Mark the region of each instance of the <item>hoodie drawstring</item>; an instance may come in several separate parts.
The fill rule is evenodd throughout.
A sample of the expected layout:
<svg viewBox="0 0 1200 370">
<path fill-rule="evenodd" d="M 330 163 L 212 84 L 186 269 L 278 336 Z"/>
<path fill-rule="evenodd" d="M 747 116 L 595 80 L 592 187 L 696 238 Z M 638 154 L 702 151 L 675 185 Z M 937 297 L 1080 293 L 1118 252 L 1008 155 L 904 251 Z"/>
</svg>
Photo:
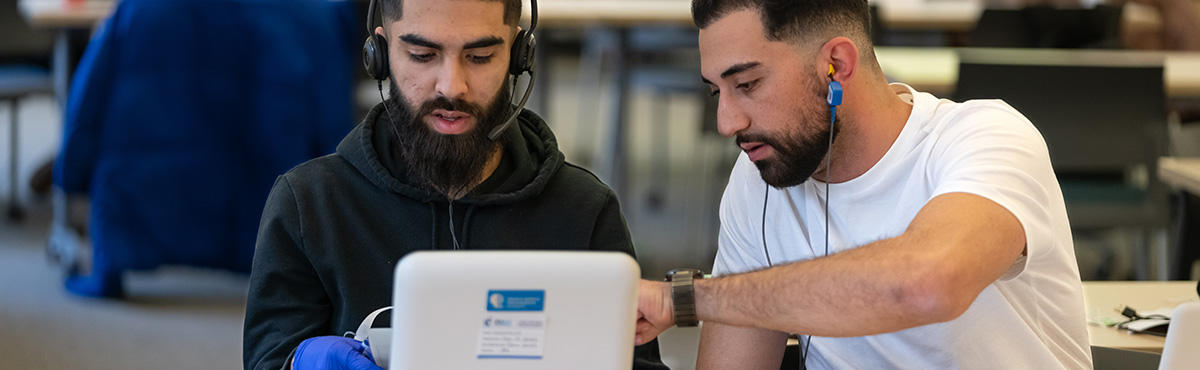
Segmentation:
<svg viewBox="0 0 1200 370">
<path fill-rule="evenodd" d="M 468 208 L 464 218 L 462 232 L 464 237 L 463 241 L 463 245 L 469 245 L 469 238 L 470 234 L 465 231 L 470 230 L 470 221 L 474 212 L 476 205 L 470 205 Z"/>
<path fill-rule="evenodd" d="M 453 249 L 456 250 L 460 249 L 460 247 L 456 236 L 455 229 L 453 213 L 453 200 L 449 200 L 449 229 L 453 244 Z"/>
<path fill-rule="evenodd" d="M 432 234 L 431 243 L 431 250 L 436 250 L 438 241 L 438 229 L 436 219 L 436 209 L 434 203 L 428 203 L 430 211 L 431 217 L 431 236 Z"/>
</svg>

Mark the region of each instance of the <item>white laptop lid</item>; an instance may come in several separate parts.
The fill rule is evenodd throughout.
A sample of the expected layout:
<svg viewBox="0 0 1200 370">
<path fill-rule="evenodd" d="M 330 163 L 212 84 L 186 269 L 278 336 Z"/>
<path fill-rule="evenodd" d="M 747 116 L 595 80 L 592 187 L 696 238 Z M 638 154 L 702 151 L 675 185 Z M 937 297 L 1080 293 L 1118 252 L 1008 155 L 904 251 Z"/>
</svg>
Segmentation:
<svg viewBox="0 0 1200 370">
<path fill-rule="evenodd" d="M 423 251 L 410 253 L 399 262 L 395 271 L 389 370 L 431 369 L 614 370 L 631 368 L 634 343 L 639 267 L 630 256 L 617 252 L 551 251 Z"/>
<path fill-rule="evenodd" d="M 1180 370 L 1200 368 L 1200 302 L 1193 301 L 1178 305 L 1172 314 L 1159 365 L 1159 370 Z"/>
</svg>

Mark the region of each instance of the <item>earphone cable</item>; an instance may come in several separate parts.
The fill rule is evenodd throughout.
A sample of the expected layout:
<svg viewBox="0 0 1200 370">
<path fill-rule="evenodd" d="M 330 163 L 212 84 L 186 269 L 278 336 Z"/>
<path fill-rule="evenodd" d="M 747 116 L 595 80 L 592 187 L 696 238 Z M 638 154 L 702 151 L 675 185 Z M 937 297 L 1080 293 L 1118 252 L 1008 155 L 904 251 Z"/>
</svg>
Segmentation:
<svg viewBox="0 0 1200 370">
<path fill-rule="evenodd" d="M 381 104 L 384 106 L 388 119 L 387 121 L 389 128 L 390 126 L 398 141 L 400 139 L 400 135 L 395 125 L 393 118 L 390 113 L 390 109 L 387 104 L 382 91 L 382 80 L 377 80 L 378 88 L 381 99 Z"/>
<path fill-rule="evenodd" d="M 762 244 L 764 248 L 764 252 L 768 263 L 768 267 L 773 266 L 767 247 L 766 237 L 765 232 L 766 214 L 768 202 L 769 190 L 769 185 L 767 185 L 764 194 L 763 208 L 761 226 Z"/>
</svg>

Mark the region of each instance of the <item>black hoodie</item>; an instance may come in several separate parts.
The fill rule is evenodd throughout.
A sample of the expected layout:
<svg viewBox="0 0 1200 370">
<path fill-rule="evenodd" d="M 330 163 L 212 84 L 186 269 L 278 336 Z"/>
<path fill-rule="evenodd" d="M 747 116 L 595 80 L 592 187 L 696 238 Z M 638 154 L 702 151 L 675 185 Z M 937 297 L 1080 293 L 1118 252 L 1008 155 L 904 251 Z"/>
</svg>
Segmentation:
<svg viewBox="0 0 1200 370">
<path fill-rule="evenodd" d="M 631 239 L 614 193 L 590 172 L 566 162 L 550 129 L 540 117 L 526 109 L 502 137 L 506 144 L 499 168 L 472 192 L 452 203 L 439 193 L 425 190 L 409 182 L 406 166 L 393 154 L 392 130 L 374 130 L 383 106 L 378 104 L 339 145 L 335 153 L 308 161 L 277 178 L 262 215 L 252 269 L 245 320 L 243 357 L 246 369 L 280 369 L 291 351 L 304 339 L 353 331 L 371 311 L 391 304 L 392 276 L 396 262 L 410 251 L 436 249 L 463 249 L 521 249 L 610 250 L 634 254 Z M 634 369 L 663 369 L 656 341 L 636 348 Z"/>
</svg>

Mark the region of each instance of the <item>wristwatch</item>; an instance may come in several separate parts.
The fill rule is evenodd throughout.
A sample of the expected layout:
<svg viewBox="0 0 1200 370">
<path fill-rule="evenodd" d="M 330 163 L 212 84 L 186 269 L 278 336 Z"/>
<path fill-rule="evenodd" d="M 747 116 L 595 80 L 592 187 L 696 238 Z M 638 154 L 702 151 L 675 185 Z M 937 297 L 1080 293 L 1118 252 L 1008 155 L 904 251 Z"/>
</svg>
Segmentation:
<svg viewBox="0 0 1200 370">
<path fill-rule="evenodd" d="M 665 280 L 671 283 L 671 294 L 673 303 L 676 326 L 681 327 L 692 327 L 697 326 L 699 322 L 697 318 L 695 298 L 693 286 L 695 279 L 701 279 L 705 276 L 702 271 L 695 269 L 677 269 L 669 271 Z"/>
</svg>

